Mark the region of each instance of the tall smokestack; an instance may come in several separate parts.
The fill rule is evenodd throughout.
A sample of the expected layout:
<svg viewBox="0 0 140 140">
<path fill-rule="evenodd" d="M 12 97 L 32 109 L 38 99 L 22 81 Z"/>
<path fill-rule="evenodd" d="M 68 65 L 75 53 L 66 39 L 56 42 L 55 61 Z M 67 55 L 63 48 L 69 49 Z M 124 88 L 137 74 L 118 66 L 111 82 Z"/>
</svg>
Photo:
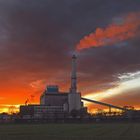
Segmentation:
<svg viewBox="0 0 140 140">
<path fill-rule="evenodd" d="M 76 55 L 73 55 L 72 58 L 72 67 L 71 80 L 71 84 L 70 93 L 68 95 L 68 104 L 69 112 L 71 112 L 73 110 L 80 110 L 82 108 L 81 97 L 81 93 L 79 92 L 77 92 L 77 76 L 76 72 L 77 74 L 76 65 L 76 59 L 77 59 Z"/>
<path fill-rule="evenodd" d="M 73 55 L 72 58 L 72 67 L 71 80 L 71 84 L 70 93 L 74 93 L 74 95 L 77 91 L 77 80 L 76 67 L 76 59 L 77 59 L 76 55 Z"/>
</svg>

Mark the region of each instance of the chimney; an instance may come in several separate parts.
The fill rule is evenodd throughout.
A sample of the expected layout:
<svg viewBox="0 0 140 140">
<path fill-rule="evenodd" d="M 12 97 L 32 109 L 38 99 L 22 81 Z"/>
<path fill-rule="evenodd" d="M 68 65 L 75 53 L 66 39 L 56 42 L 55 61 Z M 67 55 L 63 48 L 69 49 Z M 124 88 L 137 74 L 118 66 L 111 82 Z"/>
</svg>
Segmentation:
<svg viewBox="0 0 140 140">
<path fill-rule="evenodd" d="M 76 67 L 76 59 L 77 59 L 76 55 L 73 55 L 72 58 L 72 67 L 71 80 L 71 84 L 70 93 L 74 94 L 77 93 L 77 80 Z"/>
</svg>

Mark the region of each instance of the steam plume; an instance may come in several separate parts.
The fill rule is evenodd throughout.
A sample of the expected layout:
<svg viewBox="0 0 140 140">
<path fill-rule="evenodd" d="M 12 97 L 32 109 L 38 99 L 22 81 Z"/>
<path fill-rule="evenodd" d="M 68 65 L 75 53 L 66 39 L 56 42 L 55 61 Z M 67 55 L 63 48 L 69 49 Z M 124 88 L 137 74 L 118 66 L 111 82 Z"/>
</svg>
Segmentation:
<svg viewBox="0 0 140 140">
<path fill-rule="evenodd" d="M 100 47 L 108 45 L 112 45 L 120 42 L 123 41 L 134 38 L 137 34 L 139 32 L 140 26 L 140 12 L 133 12 L 135 13 L 130 13 L 126 16 L 119 18 L 121 19 L 119 23 L 113 23 L 109 25 L 105 28 L 97 28 L 95 32 L 91 33 L 83 38 L 84 39 L 81 39 L 79 43 L 76 47 L 77 50 L 79 50 L 92 47 Z"/>
</svg>

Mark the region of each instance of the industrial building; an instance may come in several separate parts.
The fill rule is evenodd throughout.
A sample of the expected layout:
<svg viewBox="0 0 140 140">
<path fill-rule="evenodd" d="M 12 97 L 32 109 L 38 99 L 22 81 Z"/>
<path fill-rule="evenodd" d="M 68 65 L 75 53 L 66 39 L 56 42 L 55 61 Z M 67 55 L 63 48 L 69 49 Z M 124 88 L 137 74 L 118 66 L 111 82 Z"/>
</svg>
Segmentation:
<svg viewBox="0 0 140 140">
<path fill-rule="evenodd" d="M 59 91 L 59 87 L 56 85 L 48 85 L 45 90 L 42 94 L 40 98 L 40 104 L 32 105 L 34 104 L 24 105 L 20 106 L 20 115 L 22 119 L 46 119 L 48 120 L 53 119 L 57 119 L 74 118 L 72 117 L 81 118 L 85 118 L 89 117 L 89 114 L 87 113 L 87 109 L 88 108 L 84 107 L 82 100 L 84 101 L 88 101 L 88 102 L 97 104 L 105 106 L 109 108 L 109 112 L 111 112 L 111 108 L 122 110 L 125 118 L 140 118 L 139 113 L 139 111 L 135 111 L 135 110 L 117 106 L 102 102 L 84 98 L 82 97 L 80 92 L 77 92 L 77 76 L 76 63 L 76 59 L 77 59 L 75 55 L 73 55 L 72 60 L 72 65 L 71 80 L 71 84 L 69 92 L 61 92 Z"/>
<path fill-rule="evenodd" d="M 43 93 L 40 98 L 40 104 L 38 105 L 28 105 L 20 106 L 20 113 L 23 118 L 50 118 L 48 119 L 55 118 L 60 118 L 69 117 L 71 116 L 73 112 L 77 112 L 77 116 L 82 113 L 83 114 L 87 115 L 87 108 L 83 106 L 83 102 L 81 100 L 81 93 L 79 92 L 77 92 L 77 82 L 76 63 L 76 59 L 77 59 L 75 55 L 73 55 L 72 60 L 72 67 L 71 80 L 71 84 L 70 91 L 68 92 L 61 92 L 59 91 L 59 87 L 56 85 L 51 85 L 47 86 L 47 87 Z"/>
</svg>

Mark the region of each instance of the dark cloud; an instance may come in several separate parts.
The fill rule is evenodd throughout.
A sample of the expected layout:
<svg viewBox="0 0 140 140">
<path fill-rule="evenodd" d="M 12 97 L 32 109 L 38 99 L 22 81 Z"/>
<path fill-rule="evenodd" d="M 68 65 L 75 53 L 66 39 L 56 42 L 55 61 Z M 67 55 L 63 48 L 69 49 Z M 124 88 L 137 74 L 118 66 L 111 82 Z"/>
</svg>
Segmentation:
<svg viewBox="0 0 140 140">
<path fill-rule="evenodd" d="M 57 82 L 63 85 L 63 82 L 68 83 L 69 78 L 71 53 L 75 48 L 75 44 L 84 36 L 95 30 L 96 27 L 103 27 L 109 24 L 113 20 L 111 19 L 127 13 L 138 11 L 140 8 L 140 0 L 67 0 L 27 0 L 0 0 L 0 74 L 1 80 L 5 81 L 9 80 L 9 84 L 16 77 L 22 83 L 29 82 L 40 79 L 47 79 L 48 81 L 54 76 Z M 80 52 L 78 61 L 79 65 L 78 69 L 80 74 L 79 75 L 80 89 L 85 90 L 86 92 L 86 87 L 96 91 L 95 86 L 99 87 L 98 90 L 107 88 L 115 85 L 107 84 L 117 79 L 114 75 L 125 71 L 126 72 L 131 70 L 130 66 L 139 64 L 140 60 L 140 43 L 139 39 L 134 39 L 136 40 L 126 42 L 115 46 L 90 49 Z M 135 67 L 134 71 L 140 68 L 139 67 Z M 55 81 L 54 77 L 52 81 Z M 65 79 L 63 80 L 57 80 L 59 79 Z"/>
</svg>

